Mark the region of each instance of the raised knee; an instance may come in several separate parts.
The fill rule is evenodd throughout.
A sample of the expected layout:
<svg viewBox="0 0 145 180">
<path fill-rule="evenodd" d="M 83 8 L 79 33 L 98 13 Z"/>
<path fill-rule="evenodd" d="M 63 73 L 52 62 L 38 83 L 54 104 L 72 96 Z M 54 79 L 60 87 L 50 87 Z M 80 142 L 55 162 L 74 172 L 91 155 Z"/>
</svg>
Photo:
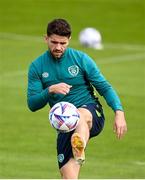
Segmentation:
<svg viewBox="0 0 145 180">
<path fill-rule="evenodd" d="M 92 115 L 90 111 L 84 108 L 79 108 L 79 111 L 81 116 L 80 120 L 81 118 L 81 121 L 87 123 L 87 124 L 90 130 L 92 126 Z"/>
</svg>

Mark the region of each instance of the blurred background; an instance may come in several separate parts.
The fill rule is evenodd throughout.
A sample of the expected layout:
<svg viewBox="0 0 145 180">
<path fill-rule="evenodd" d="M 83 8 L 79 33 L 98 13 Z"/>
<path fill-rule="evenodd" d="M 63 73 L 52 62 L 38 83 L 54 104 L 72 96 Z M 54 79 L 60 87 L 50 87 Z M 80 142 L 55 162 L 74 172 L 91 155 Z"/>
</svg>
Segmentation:
<svg viewBox="0 0 145 180">
<path fill-rule="evenodd" d="M 48 120 L 49 105 L 34 113 L 30 112 L 27 107 L 26 97 L 27 87 L 27 72 L 29 64 L 38 56 L 48 49 L 43 41 L 43 37 L 46 32 L 47 23 L 55 18 L 64 18 L 68 20 L 72 27 L 72 37 L 70 47 L 76 48 L 89 54 L 94 60 L 105 76 L 111 83 L 118 93 L 121 98 L 126 114 L 126 118 L 128 125 L 128 132 L 122 141 L 117 140 L 112 129 L 113 127 L 114 115 L 112 111 L 106 104 L 102 97 L 98 97 L 103 105 L 106 117 L 106 122 L 104 130 L 97 138 L 92 138 L 86 151 L 86 164 L 81 168 L 80 178 L 92 179 L 103 178 L 121 178 L 132 179 L 145 178 L 145 114 L 145 66 L 144 62 L 145 58 L 145 27 L 144 23 L 145 17 L 145 0 L 140 0 L 64 0 L 0 0 L 0 178 L 31 179 L 52 179 L 60 178 L 57 164 L 56 153 L 56 132 L 51 127 Z M 96 50 L 89 48 L 82 47 L 79 42 L 78 36 L 81 30 L 87 27 L 93 27 L 99 30 L 102 36 L 103 50 Z"/>
</svg>

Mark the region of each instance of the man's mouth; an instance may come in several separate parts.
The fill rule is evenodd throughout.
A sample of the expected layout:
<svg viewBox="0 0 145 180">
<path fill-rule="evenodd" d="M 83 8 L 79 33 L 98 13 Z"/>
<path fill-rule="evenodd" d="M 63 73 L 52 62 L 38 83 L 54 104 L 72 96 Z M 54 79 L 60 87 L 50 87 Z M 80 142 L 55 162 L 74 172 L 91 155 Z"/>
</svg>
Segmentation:
<svg viewBox="0 0 145 180">
<path fill-rule="evenodd" d="M 62 53 L 62 51 L 54 51 L 54 53 Z"/>
</svg>

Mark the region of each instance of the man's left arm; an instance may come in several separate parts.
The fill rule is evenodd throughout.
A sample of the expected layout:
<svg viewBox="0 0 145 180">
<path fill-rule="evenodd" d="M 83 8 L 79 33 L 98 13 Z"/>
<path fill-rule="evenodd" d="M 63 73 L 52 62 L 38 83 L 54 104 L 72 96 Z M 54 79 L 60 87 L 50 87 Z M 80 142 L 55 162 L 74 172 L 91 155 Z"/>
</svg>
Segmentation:
<svg viewBox="0 0 145 180">
<path fill-rule="evenodd" d="M 114 125 L 114 131 L 115 131 L 118 138 L 120 139 L 127 130 L 127 127 L 124 112 L 120 99 L 117 93 L 113 88 L 111 85 L 105 78 L 102 74 L 99 69 L 95 63 L 90 57 L 86 56 L 85 67 L 86 74 L 87 78 L 89 81 L 95 88 L 100 95 L 103 96 L 109 106 L 111 107 L 115 114 Z"/>
</svg>

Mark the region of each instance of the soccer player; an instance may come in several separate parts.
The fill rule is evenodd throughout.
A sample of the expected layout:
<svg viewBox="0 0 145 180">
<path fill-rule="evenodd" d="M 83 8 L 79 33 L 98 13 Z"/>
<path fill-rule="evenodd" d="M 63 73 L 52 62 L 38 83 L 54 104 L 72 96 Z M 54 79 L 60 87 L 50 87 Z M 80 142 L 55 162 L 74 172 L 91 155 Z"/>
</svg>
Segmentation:
<svg viewBox="0 0 145 180">
<path fill-rule="evenodd" d="M 80 166 L 85 162 L 85 149 L 90 138 L 98 135 L 102 131 L 104 124 L 104 120 L 105 120 L 102 107 L 98 99 L 94 94 L 94 87 L 101 96 L 103 96 L 107 103 L 112 109 L 115 115 L 114 126 L 114 130 L 119 139 L 123 136 L 127 129 L 123 108 L 116 92 L 107 80 L 106 80 L 93 60 L 85 53 L 68 47 L 71 36 L 71 28 L 68 22 L 63 19 L 55 19 L 48 23 L 47 30 L 47 34 L 45 37 L 45 41 L 49 49 L 32 62 L 29 68 L 28 79 L 28 89 L 27 96 L 28 106 L 31 111 L 36 111 L 42 108 L 47 104 L 49 104 L 51 108 L 55 104 L 62 101 L 70 102 L 76 106 L 80 113 L 80 120 L 75 130 L 68 133 L 58 133 L 57 142 L 57 154 L 59 167 L 62 178 L 67 179 L 77 179 L 79 176 Z"/>
</svg>

